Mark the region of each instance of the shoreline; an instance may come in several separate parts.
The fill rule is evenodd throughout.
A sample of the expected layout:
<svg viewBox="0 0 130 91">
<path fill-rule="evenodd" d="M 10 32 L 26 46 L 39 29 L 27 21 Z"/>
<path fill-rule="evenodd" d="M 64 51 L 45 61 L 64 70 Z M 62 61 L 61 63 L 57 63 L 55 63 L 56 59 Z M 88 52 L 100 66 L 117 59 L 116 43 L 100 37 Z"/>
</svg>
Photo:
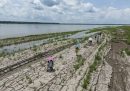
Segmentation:
<svg viewBox="0 0 130 91">
<path fill-rule="evenodd" d="M 126 23 L 127 24 L 123 23 L 104 23 L 106 24 L 102 23 L 70 23 L 56 22 L 30 22 L 26 21 L 28 22 L 22 21 L 0 21 L 0 24 L 50 24 L 63 25 L 130 25 L 130 24 Z"/>
<path fill-rule="evenodd" d="M 27 36 L 17 37 L 10 38 L 0 39 L 0 47 L 8 46 L 16 44 L 27 43 L 27 42 L 36 41 L 40 40 L 47 39 L 59 36 L 67 36 L 75 34 L 79 32 L 81 32 L 85 30 L 80 30 L 78 31 L 74 31 L 64 32 L 50 33 L 43 34 L 31 35 Z"/>
<path fill-rule="evenodd" d="M 75 45 L 75 41 L 71 39 L 66 39 L 63 44 L 63 41 L 55 41 L 55 43 L 42 45 L 22 52 L 16 53 L 16 54 L 4 57 L 1 57 L 1 62 L 0 62 L 3 67 L 8 67 L 6 68 L 11 69 L 13 68 L 9 68 L 9 65 L 17 63 L 17 62 L 29 62 L 29 63 L 27 65 L 23 64 L 23 66 L 19 67 L 20 64 L 19 64 L 15 66 L 19 68 L 10 71 L 6 74 L 3 73 L 3 77 L 1 78 L 1 86 L 0 90 L 5 91 L 11 91 L 12 89 L 22 91 L 31 91 L 34 86 L 36 88 L 35 89 L 40 91 L 45 90 L 43 91 L 48 91 L 47 89 L 55 91 L 91 91 L 102 91 L 100 90 L 107 91 L 118 91 L 116 90 L 120 89 L 123 91 L 128 91 L 130 90 L 126 87 L 130 82 L 126 80 L 130 79 L 130 67 L 128 63 L 129 63 L 130 51 L 130 26 L 119 26 L 117 27 L 109 27 L 97 29 L 97 28 L 92 29 L 89 33 L 92 33 L 97 32 L 97 33 L 96 37 L 95 35 L 91 36 L 94 39 L 92 45 L 89 45 L 89 40 L 84 37 L 79 41 L 80 45 L 80 47 L 77 52 Z M 70 47 L 61 49 L 60 52 L 54 53 L 53 56 L 56 57 L 55 62 L 55 67 L 54 65 L 55 72 L 50 73 L 46 72 L 47 68 L 47 61 L 46 57 L 48 57 L 48 55 L 43 55 L 40 57 L 34 58 L 35 61 L 31 62 L 30 63 L 29 61 L 30 57 L 36 57 L 34 56 L 40 53 L 47 52 L 47 50 L 54 50 L 56 52 L 55 49 L 65 45 L 73 43 L 74 41 L 74 44 Z M 126 58 L 125 55 L 129 56 Z M 26 61 L 22 60 L 27 59 Z M 100 35 L 100 37 L 99 39 L 98 37 Z M 101 36 L 100 32 L 102 33 Z"/>
</svg>

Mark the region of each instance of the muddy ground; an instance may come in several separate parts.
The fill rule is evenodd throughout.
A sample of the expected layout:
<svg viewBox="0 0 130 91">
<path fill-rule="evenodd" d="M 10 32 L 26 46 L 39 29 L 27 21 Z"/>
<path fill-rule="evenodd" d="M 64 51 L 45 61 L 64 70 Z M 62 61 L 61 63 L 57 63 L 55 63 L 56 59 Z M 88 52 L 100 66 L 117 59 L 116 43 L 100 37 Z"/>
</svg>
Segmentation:
<svg viewBox="0 0 130 91">
<path fill-rule="evenodd" d="M 120 41 L 117 42 L 111 42 L 111 49 L 106 57 L 106 59 L 108 63 L 108 64 L 112 66 L 112 72 L 113 70 L 112 75 L 112 77 L 110 82 L 109 89 L 108 91 L 128 91 L 126 86 L 127 83 L 126 83 L 128 79 L 128 73 L 126 69 L 127 66 L 128 68 L 128 65 L 126 63 L 125 57 L 124 59 L 122 55 L 121 56 L 121 52 L 124 48 L 128 47 L 127 46 L 124 42 Z M 129 67 L 130 69 L 130 66 Z"/>
<path fill-rule="evenodd" d="M 35 63 L 32 63 L 29 67 L 25 67 L 25 69 L 20 68 L 22 69 L 21 70 L 10 75 L 2 79 L 1 78 L 0 87 L 0 91 L 130 91 L 130 63 L 130 58 L 129 56 L 127 57 L 122 54 L 122 50 L 126 48 L 130 48 L 125 42 L 121 41 L 107 41 L 108 36 L 107 38 L 106 36 L 100 45 L 95 42 L 93 46 L 90 46 L 86 45 L 87 41 L 86 42 L 81 44 L 81 47 L 78 53 L 80 55 L 85 59 L 84 64 L 80 66 L 81 67 L 77 70 L 74 69 L 74 64 L 76 64 L 77 56 L 75 49 L 75 45 L 62 51 L 53 55 L 56 57 L 55 66 L 56 71 L 54 73 L 50 73 L 46 72 L 46 60 L 44 59 L 38 59 L 39 62 Z M 91 76 L 87 90 L 82 88 L 83 81 L 85 77 L 88 73 L 90 65 L 94 62 L 96 53 L 98 52 L 101 54 L 101 62 L 94 72 L 91 75 Z M 105 46 L 100 52 L 98 50 L 102 45 L 106 45 Z M 60 58 L 61 53 L 62 54 L 62 58 Z"/>
</svg>

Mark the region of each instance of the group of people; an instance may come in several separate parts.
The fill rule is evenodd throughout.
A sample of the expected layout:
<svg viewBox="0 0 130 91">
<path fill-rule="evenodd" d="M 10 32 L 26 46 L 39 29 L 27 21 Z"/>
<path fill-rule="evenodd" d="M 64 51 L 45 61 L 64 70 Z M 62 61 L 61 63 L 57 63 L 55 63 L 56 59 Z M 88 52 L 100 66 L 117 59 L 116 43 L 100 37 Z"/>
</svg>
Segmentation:
<svg viewBox="0 0 130 91">
<path fill-rule="evenodd" d="M 95 39 L 97 43 L 100 43 L 101 42 L 101 38 L 102 34 L 100 31 L 99 33 L 95 34 Z M 90 46 L 93 44 L 93 38 L 91 37 L 89 37 L 88 42 Z"/>
<path fill-rule="evenodd" d="M 55 57 L 50 56 L 46 59 L 48 60 L 47 63 L 48 63 L 47 66 L 47 72 L 54 72 L 56 70 L 52 67 L 54 67 L 54 61 Z M 99 40 L 99 35 L 101 38 L 101 33 L 97 34 L 95 37 L 95 41 L 96 39 L 98 44 Z M 93 42 L 93 38 L 90 37 L 88 40 L 90 46 L 91 46 Z M 77 40 L 77 44 L 75 46 L 76 49 L 79 49 L 80 48 L 80 44 Z"/>
</svg>

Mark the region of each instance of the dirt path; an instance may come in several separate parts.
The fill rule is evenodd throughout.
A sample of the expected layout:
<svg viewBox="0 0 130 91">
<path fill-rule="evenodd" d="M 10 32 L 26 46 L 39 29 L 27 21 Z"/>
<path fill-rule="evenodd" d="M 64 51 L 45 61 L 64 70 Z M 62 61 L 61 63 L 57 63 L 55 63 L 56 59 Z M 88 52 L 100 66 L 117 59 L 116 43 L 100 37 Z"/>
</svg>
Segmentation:
<svg viewBox="0 0 130 91">
<path fill-rule="evenodd" d="M 71 63 L 66 67 L 57 75 L 50 81 L 44 86 L 40 88 L 39 87 L 39 91 L 66 91 L 64 90 L 71 91 L 69 90 L 70 88 L 69 89 L 70 84 L 69 84 L 67 84 L 68 82 L 71 83 L 68 81 L 71 80 L 73 77 L 76 78 L 75 75 L 74 66 L 73 68 L 73 63 Z M 89 53 L 88 57 L 91 53 L 96 47 L 91 47 L 91 49 L 90 47 L 91 51 L 88 50 L 89 48 L 85 51 L 88 51 L 88 55 Z M 70 86 L 74 85 L 76 84 L 71 84 L 72 85 Z M 73 83 L 75 82 L 74 80 Z"/>
<path fill-rule="evenodd" d="M 106 59 L 110 66 L 111 64 L 112 68 L 112 71 L 113 69 L 111 81 L 110 80 L 109 90 L 107 91 L 126 91 L 126 84 L 128 72 L 126 70 L 125 61 L 124 63 L 123 59 L 120 54 L 121 50 L 127 46 L 122 42 L 116 43 L 114 43 L 112 41 L 111 46 L 112 48 L 111 49 L 106 58 Z"/>
</svg>

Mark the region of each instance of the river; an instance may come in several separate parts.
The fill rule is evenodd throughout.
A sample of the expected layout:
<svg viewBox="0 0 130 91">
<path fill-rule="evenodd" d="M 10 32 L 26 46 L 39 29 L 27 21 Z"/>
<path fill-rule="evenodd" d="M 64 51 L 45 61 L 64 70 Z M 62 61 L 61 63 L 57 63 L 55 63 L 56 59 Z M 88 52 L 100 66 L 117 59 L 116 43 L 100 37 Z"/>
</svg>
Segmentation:
<svg viewBox="0 0 130 91">
<path fill-rule="evenodd" d="M 96 27 L 101 27 L 105 25 L 66 25 L 50 24 L 0 24 L 0 39 L 14 37 L 18 37 L 30 35 L 42 34 L 46 33 L 59 32 L 70 31 L 81 30 L 88 29 Z"/>
</svg>

